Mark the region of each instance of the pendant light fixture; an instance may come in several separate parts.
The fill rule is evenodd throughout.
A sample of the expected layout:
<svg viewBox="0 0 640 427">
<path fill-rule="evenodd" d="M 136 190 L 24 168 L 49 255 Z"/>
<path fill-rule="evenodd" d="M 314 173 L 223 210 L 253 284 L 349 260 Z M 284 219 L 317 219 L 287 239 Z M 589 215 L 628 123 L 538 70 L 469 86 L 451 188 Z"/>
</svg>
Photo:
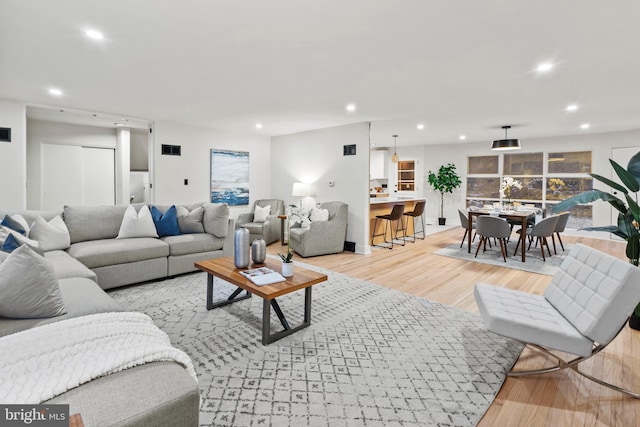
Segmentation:
<svg viewBox="0 0 640 427">
<path fill-rule="evenodd" d="M 491 149 L 494 150 L 512 150 L 521 149 L 520 143 L 518 139 L 507 139 L 507 131 L 512 127 L 507 125 L 502 127 L 505 131 L 505 138 L 503 139 L 493 141 Z"/>
<path fill-rule="evenodd" d="M 399 156 L 397 155 L 396 148 L 397 147 L 396 142 L 398 135 L 392 135 L 394 139 L 394 153 L 391 158 L 391 161 L 394 163 L 398 163 L 399 159 Z"/>
</svg>

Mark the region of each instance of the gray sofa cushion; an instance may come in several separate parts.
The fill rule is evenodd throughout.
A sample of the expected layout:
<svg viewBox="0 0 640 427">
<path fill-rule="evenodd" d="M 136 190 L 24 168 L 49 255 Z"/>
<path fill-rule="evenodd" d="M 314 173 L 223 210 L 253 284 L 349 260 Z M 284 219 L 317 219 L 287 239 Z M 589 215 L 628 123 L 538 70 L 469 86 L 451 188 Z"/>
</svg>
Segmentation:
<svg viewBox="0 0 640 427">
<path fill-rule="evenodd" d="M 213 251 L 222 249 L 224 241 L 224 239 L 215 237 L 209 234 L 201 233 L 203 234 L 186 234 L 175 236 L 167 236 L 160 239 L 169 245 L 169 254 L 172 256 L 176 256 L 202 252 Z"/>
<path fill-rule="evenodd" d="M 114 311 L 125 311 L 93 281 L 85 278 L 69 278 L 59 280 L 58 284 L 64 305 L 66 310 L 66 314 L 54 318 L 44 319 L 12 319 L 0 318 L 0 337 L 13 333 L 28 329 L 35 326 L 84 315 Z"/>
<path fill-rule="evenodd" d="M 205 209 L 203 219 L 204 231 L 217 237 L 226 237 L 228 229 L 229 209 L 227 204 L 222 204 L 206 203 L 203 205 Z"/>
<path fill-rule="evenodd" d="M 197 427 L 199 419 L 199 390 L 198 385 L 180 364 L 169 362 L 155 362 L 142 365 L 95 379 L 43 403 L 48 404 L 70 404 L 70 414 L 81 413 L 85 426 L 166 426 Z"/>
<path fill-rule="evenodd" d="M 70 238 L 72 243 L 95 240 L 115 238 L 118 234 L 127 205 L 120 205 L 118 206 L 65 206 L 63 219 L 69 230 Z"/>
<path fill-rule="evenodd" d="M 55 276 L 58 279 L 80 277 L 87 278 L 95 282 L 97 281 L 96 274 L 87 267 L 64 251 L 60 250 L 45 252 L 45 258 L 52 264 Z"/>
<path fill-rule="evenodd" d="M 169 248 L 168 244 L 159 239 L 151 238 L 131 238 L 129 239 L 111 239 L 87 241 L 72 244 L 68 251 L 71 256 L 77 259 L 87 267 L 92 268 L 121 264 L 169 256 Z"/>
</svg>

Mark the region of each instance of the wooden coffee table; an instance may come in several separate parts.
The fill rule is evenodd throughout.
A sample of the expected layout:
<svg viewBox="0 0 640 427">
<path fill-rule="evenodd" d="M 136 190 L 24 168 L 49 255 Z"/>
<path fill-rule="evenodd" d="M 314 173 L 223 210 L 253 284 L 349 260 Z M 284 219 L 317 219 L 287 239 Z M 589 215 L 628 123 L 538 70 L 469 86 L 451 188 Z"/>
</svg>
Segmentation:
<svg viewBox="0 0 640 427">
<path fill-rule="evenodd" d="M 195 267 L 207 273 L 207 309 L 209 310 L 248 298 L 253 294 L 263 299 L 262 332 L 262 344 L 267 345 L 309 326 L 311 322 L 311 314 L 312 286 L 327 280 L 327 276 L 298 266 L 294 267 L 294 275 L 285 281 L 259 287 L 238 272 L 241 271 L 235 267 L 232 257 L 226 257 L 196 262 Z M 276 300 L 276 298 L 301 289 L 305 289 L 304 320 L 299 326 L 290 327 Z M 227 299 L 215 302 L 213 300 L 213 289 L 214 277 L 217 277 L 238 287 Z M 271 308 L 272 306 L 282 325 L 285 330 L 271 334 Z M 275 271 L 280 272 L 280 261 L 267 259 L 264 264 L 252 265 L 248 268 L 257 268 L 265 265 Z M 243 290 L 247 293 L 239 297 Z"/>
</svg>

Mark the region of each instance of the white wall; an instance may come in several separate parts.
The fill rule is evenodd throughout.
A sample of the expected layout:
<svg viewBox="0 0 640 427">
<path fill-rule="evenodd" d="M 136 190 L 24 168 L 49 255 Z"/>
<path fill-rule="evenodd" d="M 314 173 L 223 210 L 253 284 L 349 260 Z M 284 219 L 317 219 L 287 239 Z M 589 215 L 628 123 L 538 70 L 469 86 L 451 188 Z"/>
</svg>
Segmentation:
<svg viewBox="0 0 640 427">
<path fill-rule="evenodd" d="M 26 108 L 24 103 L 0 99 L 0 127 L 11 128 L 11 136 L 12 142 L 0 142 L 0 182 L 4 183 L 0 187 L 0 207 L 7 209 L 23 209 L 26 204 L 26 125 L 25 114 Z"/>
<path fill-rule="evenodd" d="M 27 159 L 26 163 L 27 183 L 26 201 L 28 209 L 41 209 L 41 143 L 54 143 L 79 146 L 116 149 L 116 129 L 95 127 L 28 119 L 27 124 Z M 126 174 L 128 179 L 129 170 Z"/>
<path fill-rule="evenodd" d="M 427 204 L 427 219 L 431 224 L 439 215 L 439 193 L 435 192 L 425 179 L 429 170 L 436 171 L 440 165 L 450 162 L 454 163 L 463 182 L 462 186 L 452 194 L 445 194 L 444 213 L 449 223 L 458 223 L 457 209 L 465 207 L 467 156 L 472 156 L 496 154 L 489 149 L 490 141 L 485 144 L 473 143 L 459 143 L 423 146 L 424 152 L 424 165 L 423 186 L 426 190 Z M 611 156 L 612 148 L 640 146 L 640 130 L 621 132 L 545 138 L 521 140 L 522 148 L 519 152 L 568 151 L 592 151 L 592 172 L 607 177 L 611 177 L 612 169 L 608 160 Z M 594 226 L 610 225 L 610 204 L 603 202 L 594 202 L 593 214 Z M 610 191 L 606 186 L 596 183 L 595 188 Z M 402 154 L 399 146 L 398 153 Z"/>
<path fill-rule="evenodd" d="M 268 137 L 248 134 L 242 135 L 212 129 L 195 127 L 164 121 L 157 121 L 153 129 L 154 141 L 154 164 L 152 182 L 155 202 L 159 204 L 188 204 L 210 200 L 210 149 L 217 149 L 243 151 L 248 151 L 250 163 L 250 204 L 246 206 L 230 207 L 231 217 L 236 218 L 241 213 L 248 212 L 256 199 L 271 198 L 271 145 Z M 161 155 L 161 144 L 182 145 L 181 156 Z M 188 179 L 189 184 L 184 186 L 184 179 Z"/>
<path fill-rule="evenodd" d="M 323 129 L 272 138 L 271 191 L 273 197 L 284 200 L 286 204 L 298 204 L 298 198 L 291 195 L 294 181 L 310 183 L 315 195 L 316 202 L 343 201 L 349 205 L 347 241 L 356 242 L 356 252 L 364 253 L 368 250 L 369 208 L 369 122 Z M 356 155 L 343 157 L 343 145 L 356 144 Z M 336 183 L 332 188 L 329 184 L 330 180 Z"/>
</svg>

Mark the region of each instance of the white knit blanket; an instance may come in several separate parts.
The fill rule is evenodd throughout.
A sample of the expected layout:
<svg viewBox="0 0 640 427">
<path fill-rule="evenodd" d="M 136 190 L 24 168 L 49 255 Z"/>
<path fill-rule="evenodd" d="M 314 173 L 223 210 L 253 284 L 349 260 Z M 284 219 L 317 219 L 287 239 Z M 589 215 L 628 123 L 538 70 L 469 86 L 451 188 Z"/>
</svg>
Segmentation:
<svg viewBox="0 0 640 427">
<path fill-rule="evenodd" d="M 0 338 L 0 401 L 4 404 L 38 404 L 93 379 L 146 363 L 158 361 L 173 361 L 183 365 L 197 383 L 197 377 L 190 358 L 183 352 L 171 346 L 168 336 L 153 324 L 152 320 L 144 313 L 121 312 L 89 315 L 47 324 Z"/>
</svg>

